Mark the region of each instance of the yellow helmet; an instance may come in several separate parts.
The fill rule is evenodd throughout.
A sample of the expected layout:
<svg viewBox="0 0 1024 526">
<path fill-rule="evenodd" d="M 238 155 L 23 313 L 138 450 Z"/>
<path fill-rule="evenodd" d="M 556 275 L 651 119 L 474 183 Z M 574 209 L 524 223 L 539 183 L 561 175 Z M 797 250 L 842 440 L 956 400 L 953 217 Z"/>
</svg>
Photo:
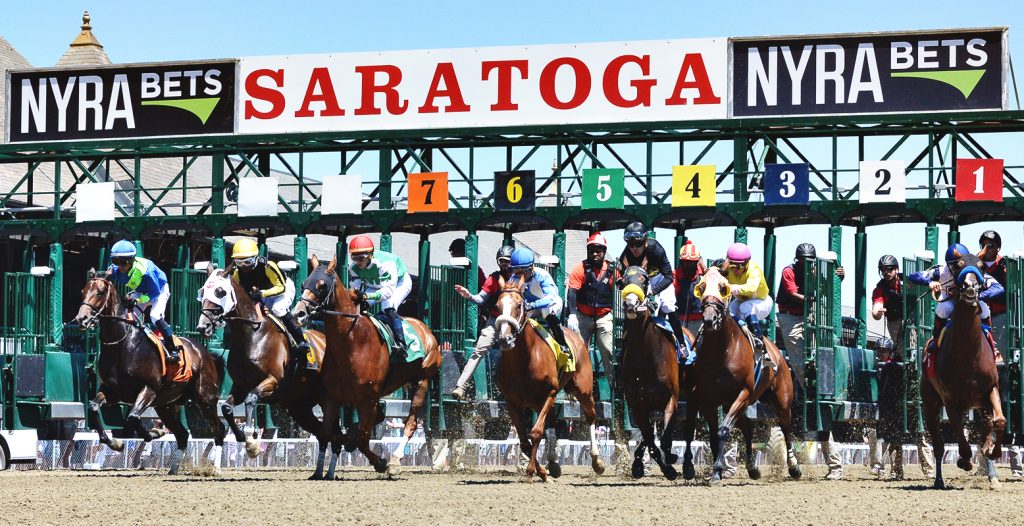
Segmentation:
<svg viewBox="0 0 1024 526">
<path fill-rule="evenodd" d="M 248 238 L 243 238 L 234 244 L 232 252 L 232 259 L 238 259 L 258 256 L 259 251 L 257 243 L 253 240 Z"/>
</svg>

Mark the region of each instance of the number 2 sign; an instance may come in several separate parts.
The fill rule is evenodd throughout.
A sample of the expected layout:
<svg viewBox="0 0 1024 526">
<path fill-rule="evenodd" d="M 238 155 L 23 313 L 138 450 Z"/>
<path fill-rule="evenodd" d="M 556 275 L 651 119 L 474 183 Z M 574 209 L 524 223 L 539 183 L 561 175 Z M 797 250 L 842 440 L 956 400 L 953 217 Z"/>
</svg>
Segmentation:
<svg viewBox="0 0 1024 526">
<path fill-rule="evenodd" d="M 766 205 L 789 204 L 809 204 L 809 168 L 808 164 L 795 163 L 793 164 L 771 164 L 765 165 L 764 180 L 764 201 Z"/>
<path fill-rule="evenodd" d="M 906 179 L 905 166 L 903 160 L 888 160 L 884 161 L 860 161 L 859 203 L 904 203 L 906 199 Z"/>
<path fill-rule="evenodd" d="M 622 209 L 624 205 L 624 180 L 625 170 L 620 168 L 613 169 L 583 169 L 582 198 L 581 209 Z"/>
<path fill-rule="evenodd" d="M 955 198 L 956 202 L 967 201 L 1003 201 L 1003 179 L 1004 159 L 966 159 L 957 159 L 955 177 Z"/>
<path fill-rule="evenodd" d="M 445 212 L 449 211 L 448 172 L 428 172 L 426 173 L 410 173 L 408 177 L 408 213 L 425 212 Z"/>
</svg>

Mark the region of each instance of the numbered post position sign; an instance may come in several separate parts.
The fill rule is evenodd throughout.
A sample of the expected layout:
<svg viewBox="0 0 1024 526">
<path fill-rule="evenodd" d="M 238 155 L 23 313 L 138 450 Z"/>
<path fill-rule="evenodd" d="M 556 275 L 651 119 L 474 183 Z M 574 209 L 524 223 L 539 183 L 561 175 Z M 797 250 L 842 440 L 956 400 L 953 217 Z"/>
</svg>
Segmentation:
<svg viewBox="0 0 1024 526">
<path fill-rule="evenodd" d="M 527 171 L 504 171 L 495 173 L 494 206 L 495 210 L 500 211 L 512 210 L 517 211 L 525 211 L 534 210 L 536 201 L 535 192 L 535 170 Z"/>
<path fill-rule="evenodd" d="M 449 209 L 448 172 L 428 172 L 426 173 L 410 173 L 408 177 L 408 213 L 425 212 L 447 212 Z"/>
<path fill-rule="evenodd" d="M 955 201 L 1003 201 L 1003 179 L 1004 159 L 957 159 L 955 177 Z"/>
<path fill-rule="evenodd" d="M 620 168 L 612 169 L 583 169 L 582 199 L 582 209 L 620 209 L 624 208 L 624 182 L 625 170 Z"/>
<path fill-rule="evenodd" d="M 859 203 L 906 203 L 906 176 L 904 160 L 887 160 L 885 161 L 860 161 Z"/>
<path fill-rule="evenodd" d="M 686 166 L 672 166 L 672 207 L 687 207 L 716 206 L 716 188 L 715 165 L 690 165 Z"/>
<path fill-rule="evenodd" d="M 764 201 L 766 205 L 789 204 L 809 204 L 809 165 L 800 163 L 792 164 L 769 164 L 765 166 L 764 181 Z"/>
</svg>

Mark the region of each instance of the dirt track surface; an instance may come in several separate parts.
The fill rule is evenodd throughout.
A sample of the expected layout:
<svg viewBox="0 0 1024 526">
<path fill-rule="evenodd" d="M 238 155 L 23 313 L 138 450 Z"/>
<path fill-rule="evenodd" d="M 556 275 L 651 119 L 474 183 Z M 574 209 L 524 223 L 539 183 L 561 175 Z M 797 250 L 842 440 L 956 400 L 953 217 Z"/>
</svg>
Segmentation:
<svg viewBox="0 0 1024 526">
<path fill-rule="evenodd" d="M 557 482 L 527 484 L 514 472 L 501 470 L 449 474 L 410 469 L 392 482 L 368 470 L 345 470 L 339 482 L 309 482 L 307 471 L 227 470 L 219 477 L 169 476 L 154 472 L 105 471 L 101 472 L 0 472 L 0 523 L 5 524 L 293 524 L 456 524 L 461 525 L 518 523 L 591 525 L 628 524 L 1001 524 L 1019 522 L 1018 507 L 1024 494 L 1024 480 L 1009 479 L 1008 469 L 1001 467 L 1002 489 L 993 493 L 984 477 L 968 476 L 951 465 L 944 469 L 949 490 L 933 491 L 914 464 L 905 482 L 878 481 L 862 466 L 847 466 L 845 481 L 831 482 L 820 480 L 825 470 L 816 466 L 805 469 L 805 481 L 779 481 L 768 474 L 758 482 L 741 476 L 716 487 L 680 481 L 668 482 L 658 475 L 636 481 L 609 474 L 596 478 L 583 468 L 568 468 Z"/>
</svg>

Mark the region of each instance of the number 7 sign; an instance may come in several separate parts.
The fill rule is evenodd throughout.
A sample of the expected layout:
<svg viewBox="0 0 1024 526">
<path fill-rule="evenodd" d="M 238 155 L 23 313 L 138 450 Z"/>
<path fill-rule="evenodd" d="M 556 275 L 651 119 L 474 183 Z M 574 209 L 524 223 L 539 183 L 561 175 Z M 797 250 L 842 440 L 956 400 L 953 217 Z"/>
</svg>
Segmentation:
<svg viewBox="0 0 1024 526">
<path fill-rule="evenodd" d="M 447 212 L 449 209 L 448 172 L 429 172 L 427 173 L 410 173 L 408 177 L 408 213 L 425 212 Z"/>
<path fill-rule="evenodd" d="M 957 159 L 955 177 L 955 198 L 956 202 L 967 201 L 1003 201 L 1003 179 L 1004 159 L 967 159 Z"/>
</svg>

